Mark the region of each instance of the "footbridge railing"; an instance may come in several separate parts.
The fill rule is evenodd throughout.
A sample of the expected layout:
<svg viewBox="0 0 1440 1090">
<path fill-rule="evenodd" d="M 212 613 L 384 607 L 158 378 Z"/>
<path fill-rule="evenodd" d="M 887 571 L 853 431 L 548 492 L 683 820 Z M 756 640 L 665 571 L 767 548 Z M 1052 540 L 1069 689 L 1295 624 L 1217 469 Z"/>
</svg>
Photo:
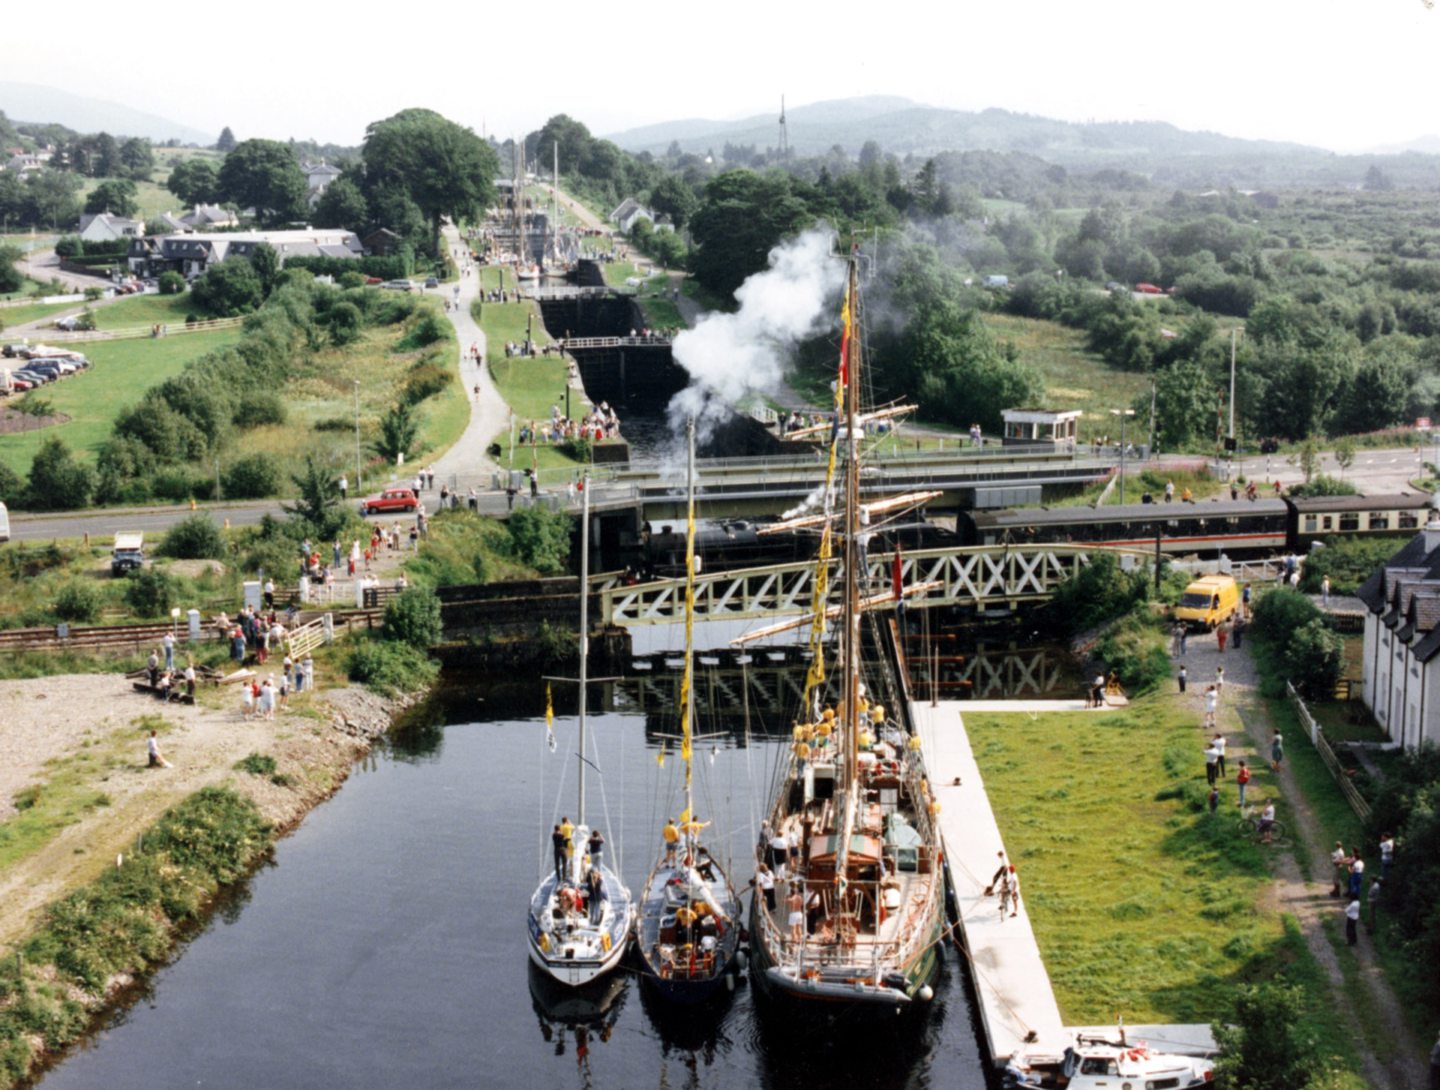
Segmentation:
<svg viewBox="0 0 1440 1090">
<path fill-rule="evenodd" d="M 1153 563 L 1150 553 L 1072 545 L 1025 545 L 923 550 L 901 554 L 901 580 L 906 587 L 926 586 L 924 591 L 907 595 L 906 608 L 945 606 L 998 607 L 1048 599 L 1059 585 L 1079 572 L 1095 554 L 1106 551 L 1117 555 L 1125 566 Z M 707 574 L 696 579 L 695 592 L 697 619 L 746 619 L 804 614 L 812 610 L 815 564 L 806 562 Z M 675 579 L 628 586 L 612 586 L 600 592 L 603 622 L 621 626 L 677 622 L 684 619 L 684 581 Z M 863 588 L 868 595 L 881 594 L 893 584 L 893 555 L 887 553 L 868 556 Z M 843 583 L 838 562 L 830 583 L 832 604 L 838 600 Z"/>
</svg>

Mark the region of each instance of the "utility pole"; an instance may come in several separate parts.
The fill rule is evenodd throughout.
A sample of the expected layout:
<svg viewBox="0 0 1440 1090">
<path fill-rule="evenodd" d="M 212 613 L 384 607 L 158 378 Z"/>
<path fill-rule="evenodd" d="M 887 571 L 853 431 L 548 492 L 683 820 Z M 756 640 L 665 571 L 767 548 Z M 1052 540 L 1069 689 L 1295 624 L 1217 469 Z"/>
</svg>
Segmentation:
<svg viewBox="0 0 1440 1090">
<path fill-rule="evenodd" d="M 779 157 L 782 162 L 788 159 L 789 153 L 787 124 L 785 110 L 785 100 L 782 92 L 782 106 L 779 121 Z"/>
<path fill-rule="evenodd" d="M 1150 418 L 1147 451 L 1150 457 L 1154 457 L 1155 449 L 1157 390 L 1156 382 L 1152 379 L 1152 393 L 1150 409 Z"/>
<path fill-rule="evenodd" d="M 1121 427 L 1120 460 L 1120 504 L 1124 506 L 1125 500 L 1126 452 L 1126 425 L 1128 418 L 1135 414 L 1134 409 L 1110 409 L 1110 414 L 1120 417 Z"/>
</svg>

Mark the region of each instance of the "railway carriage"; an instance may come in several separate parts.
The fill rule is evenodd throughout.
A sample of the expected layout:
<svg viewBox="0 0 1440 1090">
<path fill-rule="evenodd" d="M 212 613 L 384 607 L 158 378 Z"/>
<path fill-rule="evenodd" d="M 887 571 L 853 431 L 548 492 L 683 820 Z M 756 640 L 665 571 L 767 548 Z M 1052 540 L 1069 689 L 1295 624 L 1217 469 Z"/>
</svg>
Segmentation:
<svg viewBox="0 0 1440 1090">
<path fill-rule="evenodd" d="M 1154 550 L 1158 539 L 1160 550 L 1173 555 L 1222 550 L 1227 553 L 1276 551 L 1286 547 L 1290 509 L 1282 499 L 1186 502 L 1119 505 L 1096 508 L 1085 506 L 1001 510 L 964 513 L 958 522 L 969 545 L 1047 543 L 1071 543 Z"/>
<path fill-rule="evenodd" d="M 1312 544 L 1333 537 L 1386 534 L 1412 535 L 1423 526 L 1434 499 L 1429 493 L 1412 493 L 1369 496 L 1361 495 L 1293 498 L 1288 500 L 1292 510 L 1291 545 L 1298 552 L 1308 552 Z"/>
</svg>

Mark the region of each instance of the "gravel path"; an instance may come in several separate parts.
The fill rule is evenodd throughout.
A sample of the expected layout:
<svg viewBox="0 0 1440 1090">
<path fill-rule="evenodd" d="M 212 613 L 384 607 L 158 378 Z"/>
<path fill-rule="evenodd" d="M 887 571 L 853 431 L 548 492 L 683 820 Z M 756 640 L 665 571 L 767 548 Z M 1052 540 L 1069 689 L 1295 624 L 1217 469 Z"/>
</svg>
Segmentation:
<svg viewBox="0 0 1440 1090">
<path fill-rule="evenodd" d="M 1236 807 L 1237 799 L 1233 779 L 1239 758 L 1245 758 L 1253 774 L 1246 801 L 1256 805 L 1271 796 L 1284 803 L 1283 817 L 1294 833 L 1294 853 L 1276 852 L 1272 859 L 1274 908 L 1295 916 L 1309 949 L 1330 983 L 1333 1003 L 1344 1016 L 1354 1006 L 1339 958 L 1355 957 L 1368 1000 L 1385 1026 L 1385 1040 L 1367 1040 L 1360 1025 L 1355 1023 L 1355 1041 L 1369 1085 L 1394 1090 L 1422 1090 L 1426 1085 L 1426 1047 L 1408 1031 L 1401 1004 L 1377 965 L 1368 936 L 1362 927 L 1362 942 L 1351 950 L 1337 950 L 1324 930 L 1324 917 L 1338 918 L 1344 903 L 1329 897 L 1329 848 L 1289 766 L 1283 763 L 1278 777 L 1269 767 L 1270 744 L 1274 731 L 1266 705 L 1257 691 L 1259 677 L 1248 645 L 1237 652 L 1231 644 L 1222 655 L 1214 635 L 1190 637 L 1183 661 L 1190 675 L 1185 701 L 1194 708 L 1197 726 L 1203 724 L 1204 687 L 1215 679 L 1216 666 L 1224 666 L 1224 682 L 1218 720 L 1227 742 L 1227 771 L 1230 781 L 1222 786 L 1222 806 Z M 1297 862 L 1298 853 L 1308 853 L 1311 874 L 1323 876 L 1324 882 L 1306 881 Z M 1198 730 L 1196 742 L 1197 768 L 1203 765 L 1202 751 L 1208 732 Z M 1288 746 L 1308 744 L 1299 738 L 1286 740 Z"/>
</svg>

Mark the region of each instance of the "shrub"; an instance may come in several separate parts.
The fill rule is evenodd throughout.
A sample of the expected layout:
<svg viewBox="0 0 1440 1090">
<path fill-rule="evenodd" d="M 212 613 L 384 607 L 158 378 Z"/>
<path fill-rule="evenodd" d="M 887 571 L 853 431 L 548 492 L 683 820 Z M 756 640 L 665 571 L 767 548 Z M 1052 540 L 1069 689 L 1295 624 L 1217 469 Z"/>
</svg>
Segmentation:
<svg viewBox="0 0 1440 1090">
<path fill-rule="evenodd" d="M 238 460 L 230 466 L 223 476 L 225 495 L 231 499 L 247 499 L 268 497 L 278 492 L 281 486 L 281 473 L 276 461 L 270 454 L 258 453 Z"/>
<path fill-rule="evenodd" d="M 1165 631 L 1159 620 L 1141 608 L 1122 621 L 1100 642 L 1099 653 L 1106 665 L 1116 672 L 1123 686 L 1133 695 L 1149 691 L 1169 677 L 1171 663 L 1167 652 Z"/>
<path fill-rule="evenodd" d="M 1090 563 L 1077 575 L 1059 586 L 1046 611 L 1063 630 L 1073 633 L 1086 630 L 1123 615 L 1138 603 L 1146 600 L 1150 583 L 1147 571 L 1139 566 L 1133 572 L 1123 572 L 1115 556 L 1101 553 L 1093 556 Z"/>
<path fill-rule="evenodd" d="M 23 482 L 19 475 L 6 464 L 0 462 L 0 501 L 8 505 L 15 504 L 21 499 L 23 492 Z"/>
<path fill-rule="evenodd" d="M 439 599 L 432 590 L 423 588 L 410 588 L 391 600 L 384 611 L 383 634 L 387 640 L 403 642 L 423 651 L 438 644 L 443 636 L 443 629 Z"/>
<path fill-rule="evenodd" d="M 184 501 L 207 492 L 213 485 L 208 476 L 200 477 L 188 469 L 181 467 L 171 467 L 156 472 L 151 483 L 152 490 L 157 497 L 176 501 Z"/>
<path fill-rule="evenodd" d="M 1307 482 L 1291 486 L 1289 494 L 1294 497 L 1324 497 L 1356 495 L 1358 490 L 1352 483 L 1320 473 Z"/>
<path fill-rule="evenodd" d="M 1294 632 L 1310 622 L 1321 618 L 1321 613 L 1311 600 L 1300 593 L 1287 587 L 1276 587 L 1259 596 L 1253 606 L 1252 633 L 1262 639 L 1284 646 Z"/>
<path fill-rule="evenodd" d="M 397 350 L 409 351 L 428 346 L 449 336 L 449 324 L 432 309 L 428 309 L 416 319 L 396 346 Z"/>
<path fill-rule="evenodd" d="M 531 506 L 518 509 L 512 512 L 507 523 L 515 554 L 523 562 L 543 574 L 557 574 L 564 570 L 568 561 L 570 537 L 574 527 L 571 516 L 540 506 Z"/>
<path fill-rule="evenodd" d="M 38 510 L 77 509 L 89 506 L 96 487 L 96 476 L 88 467 L 78 464 L 63 441 L 53 436 L 44 441 L 34 457 L 30 473 L 28 502 L 30 507 Z"/>
<path fill-rule="evenodd" d="M 276 770 L 276 760 L 271 756 L 252 752 L 240 760 L 233 766 L 235 770 L 261 776 L 272 776 Z"/>
<path fill-rule="evenodd" d="M 178 596 L 178 587 L 175 579 L 166 572 L 153 568 L 142 568 L 129 575 L 124 598 L 127 605 L 140 617 L 167 617 Z"/>
<path fill-rule="evenodd" d="M 1343 672 L 1344 640 L 1330 629 L 1323 618 L 1317 617 L 1295 630 L 1285 645 L 1285 664 L 1290 678 L 1305 697 L 1316 700 L 1330 699 Z"/>
<path fill-rule="evenodd" d="M 1305 1040 L 1301 1028 L 1306 1004 L 1304 994 L 1299 988 L 1276 983 L 1264 983 L 1256 986 L 1242 984 L 1237 987 L 1233 1008 L 1226 1020 L 1213 1025 L 1214 1039 L 1222 1051 L 1215 1064 L 1216 1087 L 1222 1090 L 1287 1090 L 1309 1086 L 1315 1058 L 1315 1042 Z"/>
<path fill-rule="evenodd" d="M 351 431 L 355 425 L 354 419 L 350 417 L 327 417 L 315 421 L 312 426 L 313 430 L 322 432 L 327 431 Z"/>
<path fill-rule="evenodd" d="M 346 661 L 347 676 L 381 694 L 415 691 L 425 686 L 437 676 L 439 667 L 421 651 L 406 642 L 361 638 L 351 650 Z"/>
<path fill-rule="evenodd" d="M 343 301 L 334 305 L 325 316 L 324 325 L 328 329 L 331 343 L 337 346 L 349 345 L 360 338 L 364 324 L 364 318 L 359 307 L 349 301 Z"/>
<path fill-rule="evenodd" d="M 79 622 L 92 622 L 98 618 L 102 604 L 102 597 L 98 588 L 88 580 L 76 579 L 64 584 L 56 596 L 53 612 L 61 620 Z"/>
<path fill-rule="evenodd" d="M 411 368 L 400 396 L 407 403 L 413 405 L 442 392 L 452 380 L 451 372 L 432 359 L 426 359 L 419 362 Z"/>
<path fill-rule="evenodd" d="M 559 445 L 559 449 L 573 460 L 583 463 L 590 463 L 592 456 L 592 441 L 582 437 L 568 438 Z"/>
<path fill-rule="evenodd" d="M 187 286 L 185 278 L 179 272 L 168 270 L 161 274 L 158 280 L 158 290 L 161 295 L 176 295 L 183 294 Z"/>
<path fill-rule="evenodd" d="M 238 427 L 249 428 L 264 425 L 276 425 L 284 423 L 287 415 L 285 405 L 278 394 L 271 392 L 253 392 L 244 396 L 234 411 L 233 420 Z"/>
<path fill-rule="evenodd" d="M 343 273 L 337 278 L 336 282 L 341 289 L 348 289 L 363 288 L 366 283 L 366 279 L 365 275 L 358 271 L 350 270 Z"/>
<path fill-rule="evenodd" d="M 227 547 L 220 528 L 208 514 L 195 514 L 172 526 L 161 542 L 157 550 L 157 555 L 180 559 L 221 559 L 226 555 Z"/>
</svg>

